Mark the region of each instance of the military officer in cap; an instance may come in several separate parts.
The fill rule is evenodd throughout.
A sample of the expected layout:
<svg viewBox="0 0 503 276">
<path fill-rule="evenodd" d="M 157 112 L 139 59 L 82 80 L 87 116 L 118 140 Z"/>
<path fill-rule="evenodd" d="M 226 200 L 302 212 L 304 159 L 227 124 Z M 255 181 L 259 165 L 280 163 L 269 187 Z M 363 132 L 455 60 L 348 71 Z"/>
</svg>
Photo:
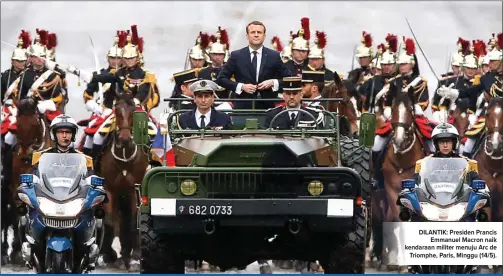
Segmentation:
<svg viewBox="0 0 503 276">
<path fill-rule="evenodd" d="M 212 81 L 208 80 L 198 80 L 189 87 L 194 96 L 194 101 L 196 106 L 193 110 L 183 113 L 179 118 L 178 123 L 179 129 L 229 129 L 232 123 L 229 115 L 225 113 L 217 111 L 213 106 L 215 99 L 215 92 L 218 87 L 218 85 Z"/>
<path fill-rule="evenodd" d="M 3 103 L 9 95 L 5 96 L 7 91 L 12 83 L 21 81 L 18 78 L 26 66 L 28 58 L 27 49 L 31 43 L 30 34 L 22 29 L 18 42 L 17 47 L 12 54 L 11 59 L 11 68 L 4 71 L 1 75 L 1 99 Z M 14 85 L 11 90 L 16 86 Z"/>
<path fill-rule="evenodd" d="M 323 32 L 316 31 L 316 36 L 314 41 L 314 45 L 310 49 L 308 56 L 308 66 L 303 70 L 312 71 L 320 71 L 324 72 L 324 80 L 326 83 L 329 82 L 334 81 L 334 72 L 326 68 L 325 63 L 325 49 L 327 41 L 326 38 L 326 34 Z"/>
<path fill-rule="evenodd" d="M 292 59 L 285 63 L 286 67 L 290 70 L 291 75 L 301 77 L 302 70 L 308 65 L 308 60 L 307 60 L 309 49 L 310 30 L 309 27 L 309 18 L 301 18 L 301 28 L 298 32 L 296 37 L 292 40 Z"/>
<path fill-rule="evenodd" d="M 187 70 L 173 74 L 173 77 L 175 81 L 175 85 L 174 92 L 171 98 L 182 98 L 193 99 L 193 93 L 189 86 L 198 80 L 195 69 L 191 69 Z M 192 109 L 196 106 L 192 100 L 177 102 L 170 102 L 170 107 L 176 110 L 185 109 Z"/>
<path fill-rule="evenodd" d="M 306 99 L 321 99 L 322 95 L 321 94 L 325 85 L 325 73 L 322 71 L 314 71 L 302 71 L 302 78 L 301 78 L 303 98 Z M 314 101 L 310 102 L 306 102 L 306 106 L 314 108 L 325 109 L 320 101 Z"/>
<path fill-rule="evenodd" d="M 310 125 L 314 125 L 313 118 L 302 112 L 296 111 L 292 111 L 286 112 L 281 115 L 275 121 L 271 127 L 271 123 L 274 117 L 282 111 L 290 109 L 302 109 L 313 115 L 314 118 L 318 118 L 319 111 L 315 109 L 306 106 L 301 103 L 303 97 L 302 88 L 302 79 L 299 77 L 285 77 L 283 80 L 284 84 L 282 96 L 285 101 L 285 104 L 268 110 L 266 116 L 263 128 L 286 129 L 296 128 L 298 126 L 302 124 Z"/>
<path fill-rule="evenodd" d="M 209 56 L 211 60 L 211 65 L 202 69 L 201 70 L 198 75 L 198 78 L 208 80 L 215 81 L 217 77 L 220 70 L 224 63 L 226 54 L 229 50 L 229 44 L 227 32 L 219 27 L 215 38 L 216 40 L 212 42 L 209 50 Z M 229 93 L 226 89 L 222 87 L 218 87 L 216 93 L 219 98 L 229 98 Z"/>
</svg>

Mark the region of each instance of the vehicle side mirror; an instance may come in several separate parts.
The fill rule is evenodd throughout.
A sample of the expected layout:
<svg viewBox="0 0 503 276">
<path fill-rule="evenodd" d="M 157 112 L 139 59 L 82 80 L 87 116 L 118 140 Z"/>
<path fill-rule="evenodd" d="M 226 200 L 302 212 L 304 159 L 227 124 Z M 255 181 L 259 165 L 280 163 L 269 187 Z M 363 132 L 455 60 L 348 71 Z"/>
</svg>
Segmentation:
<svg viewBox="0 0 503 276">
<path fill-rule="evenodd" d="M 148 116 L 146 112 L 142 111 L 135 111 L 133 114 L 133 140 L 136 145 L 142 145 L 144 146 L 149 144 L 150 139 L 148 133 Z"/>
<path fill-rule="evenodd" d="M 359 136 L 359 145 L 365 147 L 371 147 L 374 145 L 374 141 L 376 126 L 376 115 L 371 113 L 362 113 L 360 117 Z"/>
<path fill-rule="evenodd" d="M 40 183 L 40 179 L 35 175 L 33 174 L 20 174 L 19 178 L 19 182 L 22 184 L 26 184 L 29 186 L 33 186 L 31 185 L 36 184 Z"/>
</svg>

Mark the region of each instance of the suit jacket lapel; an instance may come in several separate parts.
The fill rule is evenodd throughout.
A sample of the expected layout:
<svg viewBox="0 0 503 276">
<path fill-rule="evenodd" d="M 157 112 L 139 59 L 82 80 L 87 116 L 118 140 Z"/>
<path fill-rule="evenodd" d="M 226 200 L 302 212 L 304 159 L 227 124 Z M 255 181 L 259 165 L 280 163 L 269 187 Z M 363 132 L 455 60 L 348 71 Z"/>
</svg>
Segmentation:
<svg viewBox="0 0 503 276">
<path fill-rule="evenodd" d="M 189 128 L 192 129 L 197 129 L 199 128 L 195 117 L 195 110 L 193 110 L 190 115 L 189 124 Z"/>
<path fill-rule="evenodd" d="M 264 80 L 261 78 L 263 77 L 263 73 L 264 65 L 266 64 L 267 60 L 267 52 L 265 47 L 263 47 L 262 50 L 262 55 L 260 67 L 259 72 L 259 78 L 258 76 L 259 83 Z"/>
<path fill-rule="evenodd" d="M 252 81 L 253 84 L 255 81 L 256 73 L 254 72 L 252 63 L 251 54 L 248 47 L 246 47 L 242 49 L 243 58 L 244 56 L 245 60 L 245 63 L 251 75 Z"/>
</svg>

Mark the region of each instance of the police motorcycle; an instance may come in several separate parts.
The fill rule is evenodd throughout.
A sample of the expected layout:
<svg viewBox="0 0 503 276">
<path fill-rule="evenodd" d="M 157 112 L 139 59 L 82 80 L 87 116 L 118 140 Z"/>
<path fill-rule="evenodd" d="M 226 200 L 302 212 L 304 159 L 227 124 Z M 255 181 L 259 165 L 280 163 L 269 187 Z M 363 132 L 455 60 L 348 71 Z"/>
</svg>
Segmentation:
<svg viewBox="0 0 503 276">
<path fill-rule="evenodd" d="M 20 233 L 23 240 L 22 247 L 22 255 L 29 268 L 35 268 L 37 273 L 86 273 L 94 269 L 101 245 L 103 241 L 104 229 L 103 221 L 105 213 L 102 205 L 108 201 L 105 190 L 103 189 L 104 179 L 97 176 L 87 176 L 86 156 L 76 153 L 59 154 L 55 153 L 44 153 L 39 160 L 38 174 L 20 174 L 20 185 L 18 189 L 18 195 L 22 205 L 18 208 L 21 216 L 20 227 Z"/>
<path fill-rule="evenodd" d="M 422 164 L 418 179 L 406 179 L 402 181 L 402 190 L 397 200 L 400 210 L 399 217 L 401 221 L 424 222 L 432 221 L 439 222 L 443 221 L 470 222 L 488 222 L 488 215 L 482 208 L 489 207 L 490 198 L 486 188 L 485 181 L 468 179 L 467 173 L 468 161 L 463 158 L 426 158 Z M 422 265 L 409 266 L 409 272 L 420 274 L 466 274 L 477 273 L 477 266 L 461 265 L 423 266 Z"/>
</svg>

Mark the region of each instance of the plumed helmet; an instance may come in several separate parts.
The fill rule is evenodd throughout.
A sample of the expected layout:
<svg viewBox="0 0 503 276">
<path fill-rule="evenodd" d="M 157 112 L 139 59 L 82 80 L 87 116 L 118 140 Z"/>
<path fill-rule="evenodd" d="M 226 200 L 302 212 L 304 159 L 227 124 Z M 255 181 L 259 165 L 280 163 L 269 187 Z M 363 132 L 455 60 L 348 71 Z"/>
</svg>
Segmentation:
<svg viewBox="0 0 503 276">
<path fill-rule="evenodd" d="M 65 114 L 61 114 L 54 118 L 51 123 L 50 128 L 50 132 L 51 138 L 54 142 L 56 139 L 56 130 L 63 128 L 67 128 L 72 130 L 72 142 L 75 142 L 76 136 L 78 130 L 78 126 L 75 120 L 70 116 Z"/>
<path fill-rule="evenodd" d="M 314 45 L 310 47 L 308 58 L 325 58 L 325 49 L 327 42 L 326 38 L 326 34 L 323 32 L 316 31 L 316 37 L 315 35 Z"/>
<path fill-rule="evenodd" d="M 443 123 L 438 125 L 434 128 L 434 129 L 432 133 L 432 139 L 434 143 L 434 145 L 437 151 L 439 150 L 438 141 L 442 139 L 451 139 L 453 142 L 453 149 L 457 149 L 457 148 L 459 144 L 459 133 L 457 129 L 452 125 L 447 123 Z"/>
<path fill-rule="evenodd" d="M 292 50 L 296 50 L 307 51 L 309 50 L 310 28 L 310 22 L 309 18 L 302 18 L 301 21 L 301 28 L 298 32 L 296 37 L 293 39 L 292 44 Z"/>
<path fill-rule="evenodd" d="M 27 59 L 27 48 L 30 46 L 31 42 L 30 34 L 26 31 L 22 30 L 20 35 L 19 36 L 17 47 L 14 51 L 11 57 L 11 59 L 19 61 L 26 61 Z"/>
<path fill-rule="evenodd" d="M 371 57 L 373 56 L 372 43 L 373 40 L 371 35 L 365 31 L 363 31 L 362 34 L 361 45 L 357 48 L 356 53 L 356 57 L 358 58 L 367 57 Z"/>
<path fill-rule="evenodd" d="M 402 50 L 399 56 L 398 55 L 398 59 L 397 63 L 400 64 L 414 64 L 415 62 L 414 58 L 415 52 L 415 44 L 413 39 L 403 37 L 404 44 L 403 42 L 402 46 Z"/>
<path fill-rule="evenodd" d="M 229 40 L 228 36 L 227 31 L 219 26 L 216 34 L 214 37 L 212 36 L 213 41 L 211 41 L 211 45 L 209 50 L 209 54 L 226 54 L 226 53 L 229 49 Z"/>
</svg>

